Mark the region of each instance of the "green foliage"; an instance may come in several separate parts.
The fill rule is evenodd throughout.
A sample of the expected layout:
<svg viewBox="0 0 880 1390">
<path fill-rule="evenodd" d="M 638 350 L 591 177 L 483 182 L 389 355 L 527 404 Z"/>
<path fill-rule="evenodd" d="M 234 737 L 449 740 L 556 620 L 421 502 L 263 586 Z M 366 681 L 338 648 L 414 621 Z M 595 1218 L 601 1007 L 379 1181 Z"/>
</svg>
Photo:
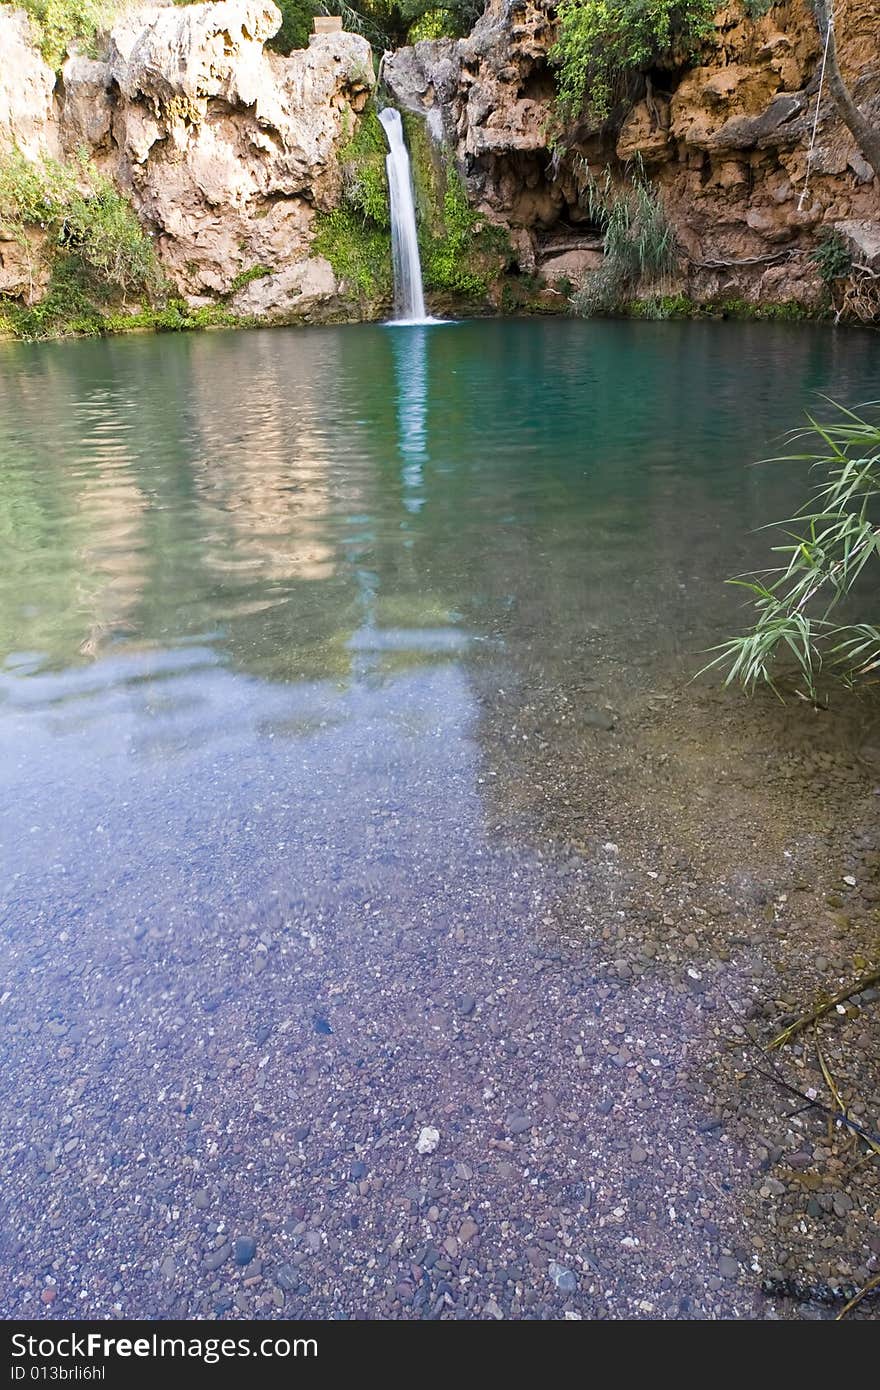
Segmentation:
<svg viewBox="0 0 880 1390">
<path fill-rule="evenodd" d="M 19 336 L 44 337 L 67 331 L 82 333 L 100 330 L 101 306 L 114 298 L 125 301 L 130 294 L 149 300 L 162 289 L 162 278 L 152 244 L 129 205 L 110 182 L 81 155 L 73 165 L 47 159 L 35 163 L 15 149 L 0 159 L 0 229 L 26 247 L 30 247 L 33 230 L 39 227 L 46 235 L 46 253 L 51 261 L 49 290 L 40 304 L 29 306 L 6 304 L 5 317 Z"/>
<path fill-rule="evenodd" d="M 424 283 L 427 290 L 459 299 L 480 300 L 485 298 L 490 284 L 508 264 L 511 254 L 507 235 L 502 229 L 488 222 L 469 205 L 463 182 L 447 149 L 438 147 L 429 137 L 423 119 L 404 114 L 404 125 L 411 161 L 419 228 L 419 243 Z"/>
<path fill-rule="evenodd" d="M 423 233 L 421 240 L 423 276 L 427 288 L 451 293 L 469 299 L 484 298 L 488 288 L 487 272 L 479 263 L 479 255 L 485 236 L 486 226 L 469 205 L 460 179 L 454 171 L 449 175 L 442 202 L 442 228 L 437 235 Z"/>
<path fill-rule="evenodd" d="M 238 273 L 233 279 L 228 293 L 231 296 L 249 284 L 273 274 L 271 268 L 262 264 L 257 264 Z"/>
<path fill-rule="evenodd" d="M 558 68 L 558 105 L 563 119 L 575 119 L 585 110 L 596 119 L 605 119 L 623 94 L 629 77 L 656 64 L 687 61 L 712 31 L 716 0 L 561 0 L 558 8 L 559 34 L 550 59 Z"/>
<path fill-rule="evenodd" d="M 282 24 L 279 30 L 268 42 L 267 46 L 283 54 L 288 54 L 294 50 L 307 47 L 312 29 L 314 16 L 322 11 L 322 7 L 317 0 L 274 0 L 282 15 Z"/>
<path fill-rule="evenodd" d="M 369 105 L 361 117 L 352 138 L 339 153 L 343 172 L 345 204 L 353 211 L 378 227 L 390 229 L 390 211 L 385 162 L 387 151 L 387 143 L 375 106 Z"/>
<path fill-rule="evenodd" d="M 55 68 L 60 67 L 67 52 L 74 45 L 88 56 L 95 56 L 97 35 L 108 31 L 115 17 L 126 5 L 126 0 L 2 0 L 25 10 L 30 17 L 36 40 L 46 61 Z"/>
<path fill-rule="evenodd" d="M 648 179 L 640 159 L 628 166 L 629 183 L 621 186 L 614 183 L 610 169 L 606 169 L 604 178 L 600 183 L 587 172 L 584 193 L 588 215 L 604 232 L 604 260 L 602 266 L 590 275 L 573 300 L 575 311 L 587 318 L 620 310 L 638 288 L 645 289 L 674 270 L 676 262 L 675 238 L 658 193 Z"/>
<path fill-rule="evenodd" d="M 453 38 L 461 36 L 465 32 L 459 15 L 454 10 L 443 8 L 435 8 L 427 10 L 416 18 L 409 26 L 406 39 L 410 45 L 422 41 L 448 37 Z"/>
<path fill-rule="evenodd" d="M 62 337 L 95 337 L 134 332 L 184 332 L 218 328 L 250 326 L 252 320 L 232 313 L 219 304 L 192 308 L 182 300 L 172 299 L 163 304 L 140 308 L 131 313 L 97 308 L 90 294 L 76 278 L 76 267 L 65 261 L 55 271 L 47 294 L 39 304 L 30 307 L 0 298 L 0 337 L 6 334 L 29 342 Z"/>
<path fill-rule="evenodd" d="M 313 250 L 329 261 L 336 275 L 363 304 L 380 305 L 390 298 L 392 283 L 390 214 L 385 163 L 387 144 L 375 107 L 370 104 L 362 115 L 349 141 L 340 153 L 343 176 L 343 202 L 339 208 L 319 216 Z"/>
<path fill-rule="evenodd" d="M 407 28 L 406 39 L 407 43 L 415 43 L 421 40 L 448 37 L 456 38 L 466 35 L 471 29 L 484 8 L 484 0 L 450 0 L 445 4 L 438 4 L 438 0 L 398 0 L 398 7 L 403 21 Z"/>
<path fill-rule="evenodd" d="M 390 240 L 388 231 L 379 228 L 348 207 L 344 206 L 320 217 L 313 247 L 314 253 L 326 257 L 336 274 L 362 302 L 372 305 L 382 304 L 390 298 L 392 287 L 392 274 Z"/>
<path fill-rule="evenodd" d="M 666 295 L 654 295 L 632 301 L 626 305 L 626 311 L 629 316 L 651 321 L 680 320 L 700 316 L 699 307 L 683 293 Z"/>
<path fill-rule="evenodd" d="M 880 425 L 841 407 L 839 416 L 832 424 L 820 424 L 809 417 L 810 430 L 794 437 L 815 440 L 812 450 L 788 456 L 822 475 L 808 502 L 785 527 L 785 543 L 772 548 L 783 560 L 779 567 L 730 581 L 752 593 L 756 619 L 747 634 L 723 644 L 711 665 L 727 667 L 726 683 L 738 682 L 749 694 L 761 683 L 779 693 L 777 669 L 780 657 L 795 660 L 797 693 L 815 702 L 822 669 L 850 685 L 870 677 L 880 668 L 880 629 L 867 622 L 838 622 L 838 606 L 876 596 L 876 576 L 870 589 L 864 583 L 869 565 L 876 572 L 880 551 L 878 500 L 880 496 Z"/>
<path fill-rule="evenodd" d="M 811 259 L 818 265 L 820 277 L 829 290 L 836 280 L 845 279 L 852 271 L 853 259 L 845 241 L 836 229 L 826 228 L 821 234 L 819 244 L 811 254 Z"/>
<path fill-rule="evenodd" d="M 749 18 L 755 20 L 761 18 L 768 13 L 778 0 L 742 0 L 744 13 Z"/>
</svg>

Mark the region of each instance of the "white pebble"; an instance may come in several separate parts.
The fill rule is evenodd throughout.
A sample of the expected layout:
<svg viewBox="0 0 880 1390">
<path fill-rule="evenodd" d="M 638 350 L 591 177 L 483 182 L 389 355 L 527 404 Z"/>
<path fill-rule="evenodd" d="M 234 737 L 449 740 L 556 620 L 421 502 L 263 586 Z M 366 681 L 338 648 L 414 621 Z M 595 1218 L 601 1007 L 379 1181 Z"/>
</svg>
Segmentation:
<svg viewBox="0 0 880 1390">
<path fill-rule="evenodd" d="M 425 1127 L 421 1129 L 416 1145 L 417 1151 L 420 1155 L 429 1155 L 437 1150 L 440 1140 L 440 1133 L 435 1127 Z"/>
</svg>

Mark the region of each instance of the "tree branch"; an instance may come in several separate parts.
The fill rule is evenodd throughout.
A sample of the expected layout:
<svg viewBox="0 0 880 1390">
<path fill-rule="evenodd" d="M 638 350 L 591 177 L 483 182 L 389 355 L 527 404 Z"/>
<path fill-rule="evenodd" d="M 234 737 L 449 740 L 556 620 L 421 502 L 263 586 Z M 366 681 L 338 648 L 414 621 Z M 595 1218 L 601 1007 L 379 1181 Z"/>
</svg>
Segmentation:
<svg viewBox="0 0 880 1390">
<path fill-rule="evenodd" d="M 880 177 L 880 129 L 874 127 L 856 105 L 841 73 L 837 56 L 835 32 L 829 11 L 829 0 L 814 0 L 820 32 L 824 42 L 830 26 L 826 68 L 830 90 L 839 115 L 855 139 L 866 161 L 870 164 L 876 176 Z"/>
</svg>

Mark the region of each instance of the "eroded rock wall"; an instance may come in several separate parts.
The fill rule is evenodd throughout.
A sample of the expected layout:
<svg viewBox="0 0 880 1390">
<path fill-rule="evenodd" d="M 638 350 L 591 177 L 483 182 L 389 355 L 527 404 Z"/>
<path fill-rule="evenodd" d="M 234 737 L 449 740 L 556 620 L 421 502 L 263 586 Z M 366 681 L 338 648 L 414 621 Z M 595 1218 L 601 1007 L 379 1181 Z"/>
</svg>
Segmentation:
<svg viewBox="0 0 880 1390">
<path fill-rule="evenodd" d="M 610 166 L 617 177 L 637 154 L 660 189 L 683 252 L 680 285 L 698 300 L 740 296 L 758 303 L 793 301 L 814 308 L 824 289 L 810 253 L 823 226 L 838 227 L 862 254 L 880 220 L 880 184 L 843 123 L 825 86 L 806 193 L 806 163 L 816 105 L 822 44 L 809 0 L 786 0 L 752 21 L 738 2 L 721 10 L 698 67 L 648 73 L 638 100 L 603 127 L 587 122 L 561 133 L 554 118 L 554 85 L 548 55 L 556 36 L 554 5 L 548 0 L 490 0 L 485 14 L 467 40 L 422 42 L 385 60 L 384 77 L 401 103 L 424 112 L 452 143 L 473 201 L 485 214 L 509 227 L 522 272 L 578 280 L 601 262 L 600 238 L 582 198 L 584 160 L 595 174 Z M 858 106 L 880 125 L 880 0 L 838 0 L 835 9 L 840 65 Z"/>
<path fill-rule="evenodd" d="M 280 28 L 281 14 L 271 0 L 224 0 L 182 7 L 161 5 L 127 11 L 112 29 L 103 61 L 70 56 L 58 79 L 33 47 L 25 14 L 0 8 L 0 148 L 15 145 L 31 158 L 85 152 L 130 198 L 177 290 L 194 307 L 223 300 L 233 313 L 276 319 L 327 317 L 341 311 L 340 288 L 327 261 L 310 254 L 316 216 L 335 207 L 341 192 L 340 148 L 347 142 L 375 84 L 371 50 L 364 37 L 346 32 L 314 37 L 309 48 L 283 58 L 264 49 L 265 41 Z M 0 241 L 0 291 L 16 293 L 22 282 L 20 244 Z"/>
</svg>

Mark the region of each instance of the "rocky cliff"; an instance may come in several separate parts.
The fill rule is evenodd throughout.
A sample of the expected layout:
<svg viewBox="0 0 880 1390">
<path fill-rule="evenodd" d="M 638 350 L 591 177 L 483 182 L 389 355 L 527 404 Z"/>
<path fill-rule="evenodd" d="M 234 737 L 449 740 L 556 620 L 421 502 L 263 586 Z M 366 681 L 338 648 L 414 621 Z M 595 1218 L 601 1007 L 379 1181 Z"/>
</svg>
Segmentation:
<svg viewBox="0 0 880 1390">
<path fill-rule="evenodd" d="M 722 9 L 696 66 L 645 73 L 637 100 L 605 124 L 562 129 L 554 116 L 554 75 L 548 57 L 557 33 L 552 0 L 490 0 L 485 13 L 467 40 L 423 42 L 387 58 L 383 76 L 401 104 L 421 112 L 452 141 L 475 206 L 509 229 L 520 270 L 551 285 L 560 280 L 577 282 L 601 264 L 601 239 L 584 196 L 584 172 L 611 169 L 613 177 L 625 182 L 627 166 L 638 156 L 661 195 L 681 252 L 675 287 L 701 302 L 738 298 L 761 304 L 820 305 L 826 290 L 812 255 L 823 229 L 836 228 L 857 261 L 875 270 L 880 263 L 880 184 L 843 123 L 825 85 L 808 179 L 807 159 L 816 111 L 822 43 L 809 0 L 786 0 L 755 20 L 737 3 Z M 841 69 L 861 110 L 880 126 L 880 0 L 837 0 L 836 28 Z"/>
<path fill-rule="evenodd" d="M 420 116 L 409 127 L 420 204 L 426 284 L 441 300 L 565 309 L 569 292 L 603 264 L 602 234 L 584 184 L 607 170 L 624 187 L 637 160 L 660 195 L 675 235 L 678 268 L 664 279 L 663 293 L 702 303 L 827 307 L 830 284 L 813 255 L 830 228 L 862 269 L 860 279 L 831 285 L 837 308 L 857 307 L 856 317 L 880 316 L 880 186 L 824 88 L 809 171 L 807 162 L 816 114 L 822 41 L 808 0 L 787 0 L 750 19 L 739 0 L 722 10 L 695 66 L 683 63 L 642 74 L 631 101 L 602 124 L 560 125 L 550 55 L 557 31 L 552 0 L 490 0 L 469 38 L 424 42 L 384 56 L 381 79 L 395 101 Z M 190 313 L 276 322 L 376 315 L 388 304 L 390 260 L 381 130 L 367 107 L 375 84 L 371 49 L 359 34 L 337 33 L 314 37 L 309 48 L 281 58 L 264 47 L 281 22 L 272 0 L 217 0 L 213 3 L 128 8 L 98 46 L 99 58 L 72 54 L 57 74 L 40 58 L 26 14 L 0 3 L 0 171 L 13 150 L 35 168 L 56 160 L 80 177 L 84 164 L 125 196 L 155 250 L 166 289 Z M 52 294 L 58 251 L 75 247 L 76 232 L 63 217 L 52 226 L 37 212 L 11 226 L 0 206 L 0 293 L 8 303 L 41 304 Z M 841 69 L 861 110 L 880 125 L 880 0 L 837 0 L 836 23 Z M 122 292 L 123 314 L 139 307 Z"/>
<path fill-rule="evenodd" d="M 125 192 L 152 239 L 166 276 L 191 307 L 223 302 L 230 314 L 282 321 L 343 313 L 339 284 L 327 259 L 310 253 L 317 218 L 337 205 L 343 184 L 339 150 L 349 140 L 374 84 L 372 53 L 365 39 L 349 32 L 315 36 L 309 48 L 284 57 L 265 51 L 265 40 L 277 30 L 282 17 L 271 0 L 222 0 L 218 3 L 133 9 L 123 14 L 107 38 L 103 60 L 71 55 L 57 76 L 38 55 L 25 14 L 0 6 L 0 150 L 15 147 L 33 161 L 83 158 Z M 25 247 L 19 234 L 0 240 L 0 292 L 28 299 L 44 293 L 51 266 L 33 250 L 41 229 L 32 226 Z"/>
</svg>

